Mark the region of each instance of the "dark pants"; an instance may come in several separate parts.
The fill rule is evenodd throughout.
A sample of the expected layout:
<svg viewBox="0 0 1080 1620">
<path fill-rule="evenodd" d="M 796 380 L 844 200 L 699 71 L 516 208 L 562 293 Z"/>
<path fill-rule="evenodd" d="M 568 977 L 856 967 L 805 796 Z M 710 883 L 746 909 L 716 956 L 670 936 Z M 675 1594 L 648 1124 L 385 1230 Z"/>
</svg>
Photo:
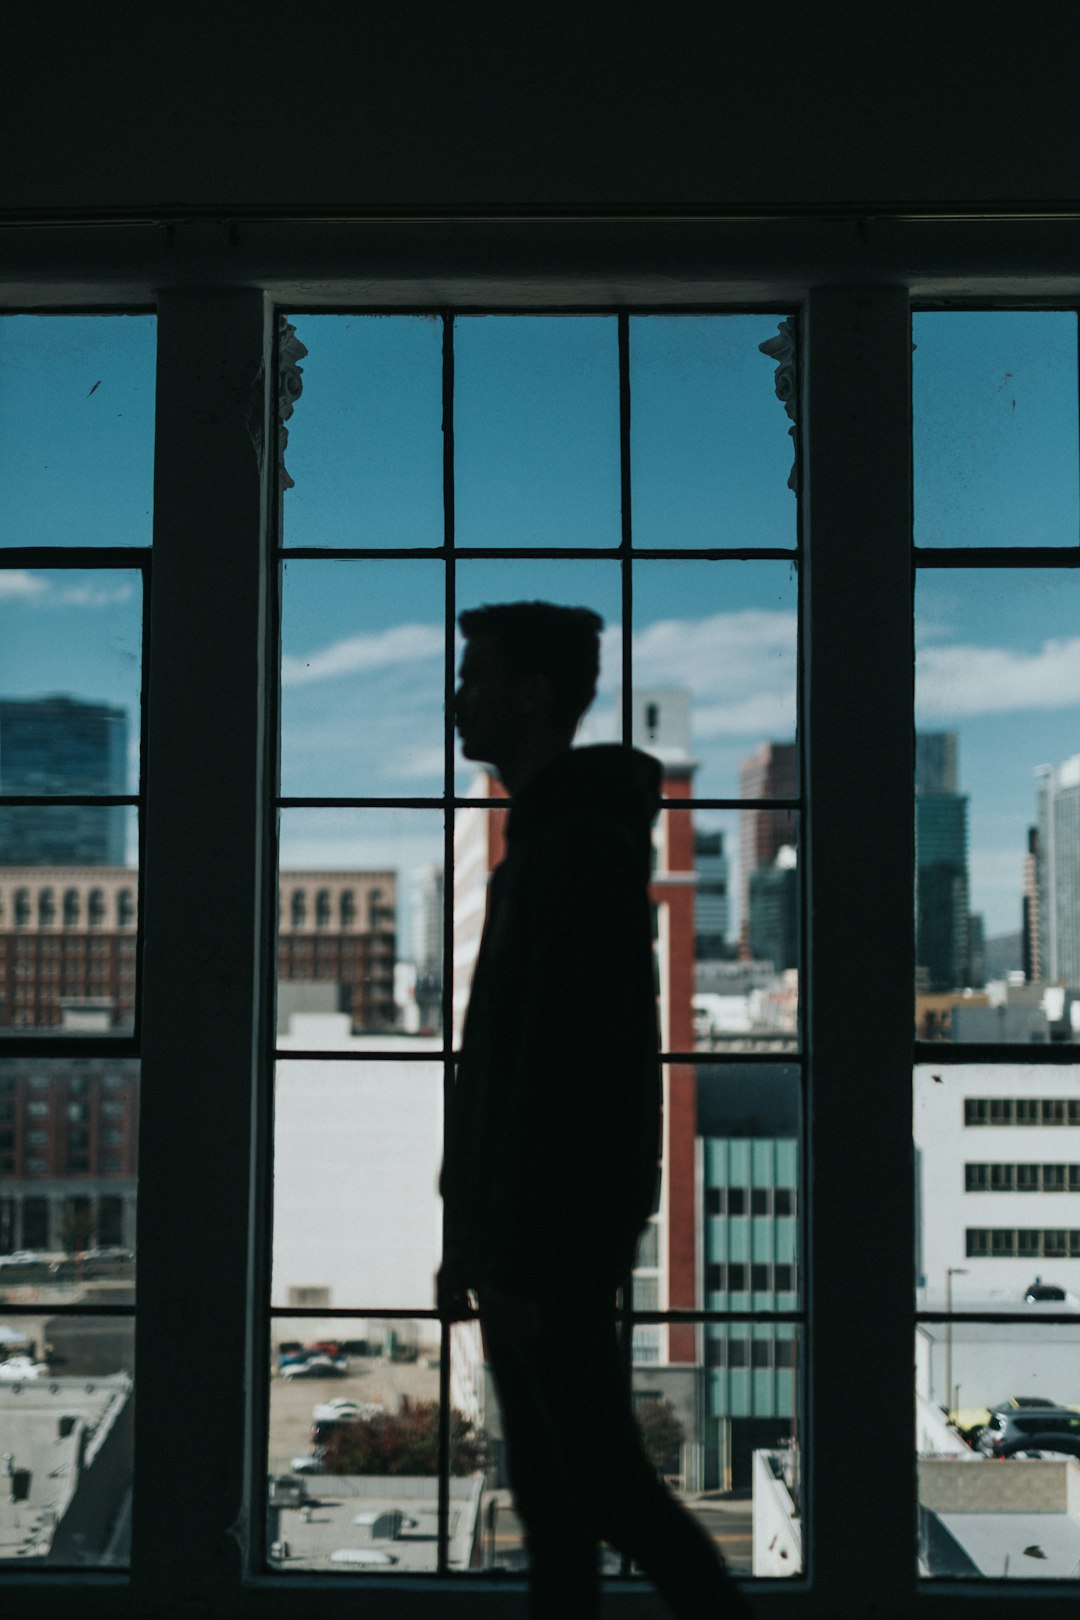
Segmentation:
<svg viewBox="0 0 1080 1620">
<path fill-rule="evenodd" d="M 481 1294 L 479 1302 L 487 1352 L 500 1402 L 510 1481 L 530 1552 L 530 1620 L 590 1620 L 599 1614 L 598 1544 L 604 1540 L 634 1560 L 649 1576 L 680 1620 L 721 1620 L 750 1612 L 707 1534 L 661 1482 L 643 1450 L 632 1409 L 627 1371 L 619 1354 L 610 1296 L 583 1301 L 541 1302 L 531 1318 L 515 1317 L 506 1298 Z"/>
</svg>

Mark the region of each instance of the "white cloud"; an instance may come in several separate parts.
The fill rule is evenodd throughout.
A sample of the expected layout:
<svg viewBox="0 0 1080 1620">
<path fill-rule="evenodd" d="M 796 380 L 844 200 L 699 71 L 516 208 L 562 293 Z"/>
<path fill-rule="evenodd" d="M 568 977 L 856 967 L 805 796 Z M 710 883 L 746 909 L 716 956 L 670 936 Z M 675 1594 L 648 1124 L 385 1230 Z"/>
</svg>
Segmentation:
<svg viewBox="0 0 1080 1620">
<path fill-rule="evenodd" d="M 791 612 L 750 609 L 700 618 L 664 619 L 644 628 L 633 638 L 634 680 L 637 687 L 672 686 L 687 688 L 693 696 L 693 734 L 702 740 L 739 735 L 781 735 L 793 730 L 796 712 L 796 615 Z"/>
<path fill-rule="evenodd" d="M 443 632 L 441 626 L 404 624 L 373 634 L 355 636 L 333 643 L 302 658 L 287 655 L 282 658 L 282 683 L 288 687 L 410 664 L 415 661 L 441 655 L 443 650 Z"/>
<path fill-rule="evenodd" d="M 788 733 L 795 723 L 795 685 L 796 617 L 793 612 L 747 609 L 697 618 L 667 618 L 646 626 L 633 636 L 634 680 L 638 687 L 672 686 L 688 688 L 694 700 L 694 732 L 700 739 Z M 442 631 L 439 626 L 414 624 L 391 627 L 379 633 L 348 638 L 313 651 L 307 658 L 283 658 L 283 685 L 291 688 L 349 676 L 391 671 L 410 685 L 413 665 L 442 655 Z M 424 747 L 394 761 L 393 775 L 400 780 L 417 780 L 439 774 L 442 760 L 434 747 Z M 602 651 L 603 691 L 608 694 L 620 684 L 620 630 L 613 624 L 604 633 Z M 305 727 L 307 745 L 314 741 L 310 721 Z M 372 718 L 369 712 L 363 723 L 370 729 Z"/>
<path fill-rule="evenodd" d="M 917 670 L 917 710 L 920 721 L 986 714 L 1055 709 L 1080 702 L 1080 637 L 1063 640 L 1048 640 L 1036 653 L 1001 647 L 958 645 L 926 648 L 919 656 Z"/>
<path fill-rule="evenodd" d="M 39 598 L 48 591 L 45 579 L 26 570 L 12 570 L 0 572 L 0 600 L 27 600 Z"/>
<path fill-rule="evenodd" d="M 794 729 L 796 717 L 796 688 L 792 685 L 786 689 L 772 693 L 759 692 L 737 702 L 696 707 L 693 711 L 693 733 L 704 740 L 730 735 L 749 735 L 755 733 L 765 736 L 779 736 Z"/>
<path fill-rule="evenodd" d="M 78 584 L 62 587 L 57 583 L 65 575 L 37 574 L 22 570 L 0 571 L 0 600 L 12 600 L 29 602 L 48 607 L 85 606 L 95 608 L 112 606 L 130 600 L 134 590 L 132 582 L 126 579 L 118 583 L 110 583 L 108 574 L 102 574 L 99 582 L 82 581 Z"/>
<path fill-rule="evenodd" d="M 52 598 L 55 605 L 66 606 L 108 607 L 130 600 L 133 594 L 133 585 L 126 581 L 118 585 L 95 584 L 85 583 L 55 592 Z"/>
</svg>

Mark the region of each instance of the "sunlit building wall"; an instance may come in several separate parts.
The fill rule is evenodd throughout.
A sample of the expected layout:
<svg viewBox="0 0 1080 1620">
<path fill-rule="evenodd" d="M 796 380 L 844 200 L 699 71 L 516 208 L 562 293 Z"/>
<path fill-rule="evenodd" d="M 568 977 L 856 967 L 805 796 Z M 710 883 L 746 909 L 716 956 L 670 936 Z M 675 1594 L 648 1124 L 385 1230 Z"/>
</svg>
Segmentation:
<svg viewBox="0 0 1080 1620">
<path fill-rule="evenodd" d="M 1037 773 L 1038 828 L 1037 873 L 1040 959 L 1045 980 L 1050 983 L 1080 986 L 1080 755 L 1074 755 L 1058 766 L 1042 766 Z"/>
</svg>

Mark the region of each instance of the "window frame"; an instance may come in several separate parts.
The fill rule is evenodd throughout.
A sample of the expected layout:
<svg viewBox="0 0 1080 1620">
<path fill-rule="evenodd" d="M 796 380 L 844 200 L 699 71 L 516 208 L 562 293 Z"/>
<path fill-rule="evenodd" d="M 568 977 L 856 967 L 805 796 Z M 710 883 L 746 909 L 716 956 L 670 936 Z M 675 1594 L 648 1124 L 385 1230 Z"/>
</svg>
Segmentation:
<svg viewBox="0 0 1080 1620">
<path fill-rule="evenodd" d="M 555 290 L 568 307 L 798 307 L 802 320 L 801 415 L 806 456 L 803 727 L 808 736 L 807 899 L 803 919 L 811 1112 L 806 1135 L 808 1368 L 803 1476 L 813 1540 L 804 1577 L 754 1587 L 757 1614 L 951 1615 L 975 1598 L 984 1614 L 1074 1614 L 1074 1584 L 923 1582 L 917 1578 L 912 1374 L 914 1182 L 911 1141 L 912 668 L 910 517 L 910 305 L 912 298 L 1076 300 L 1077 230 L 1059 223 L 895 219 L 862 226 L 814 220 L 571 222 L 313 226 L 284 220 L 58 226 L 47 244 L 32 231 L 13 232 L 7 308 L 141 307 L 156 297 L 159 326 L 154 568 L 149 665 L 148 797 L 143 912 L 156 920 L 143 945 L 143 1090 L 140 1140 L 138 1389 L 132 1574 L 0 1572 L 0 1591 L 31 1600 L 38 1615 L 114 1615 L 119 1604 L 225 1607 L 240 1616 L 418 1616 L 441 1615 L 510 1614 L 513 1596 L 489 1583 L 262 1577 L 247 1571 L 245 1548 L 263 1497 L 258 1418 L 235 1398 L 242 1386 L 258 1401 L 268 1358 L 252 1332 L 256 1302 L 266 1297 L 265 1257 L 247 1234 L 269 1209 L 265 1158 L 269 1108 L 263 1001 L 272 977 L 276 878 L 264 856 L 273 779 L 273 650 L 267 618 L 275 432 L 271 342 L 276 314 L 318 294 L 327 305 L 526 307 Z M 853 1477 L 849 1429 L 836 1412 L 874 1411 L 874 1457 L 890 1459 L 868 1492 Z M 206 1157 L 205 1198 L 188 1202 L 186 1243 L 175 1244 L 175 1201 Z M 213 972 L 220 1002 L 206 1019 L 178 1021 Z M 176 1334 L 198 1331 L 215 1345 L 215 1357 L 177 1357 Z M 620 1613 L 644 1617 L 662 1612 L 649 1592 L 620 1593 Z M 214 825 L 217 843 L 208 867 L 190 825 Z M 864 1265 L 865 1230 L 876 1211 L 873 1266 Z M 880 747 L 854 756 L 850 736 L 872 734 Z M 866 511 L 879 513 L 874 548 L 865 544 Z M 873 1053 L 875 1106 L 867 1108 L 867 1053 Z M 202 657 L 190 660 L 190 625 L 200 624 Z M 861 937 L 881 939 L 878 954 L 849 949 Z M 851 1120 L 859 1120 L 860 1154 L 850 1152 Z M 880 861 L 883 826 L 897 859 Z M 963 1060 L 935 1045 L 934 1063 Z"/>
</svg>

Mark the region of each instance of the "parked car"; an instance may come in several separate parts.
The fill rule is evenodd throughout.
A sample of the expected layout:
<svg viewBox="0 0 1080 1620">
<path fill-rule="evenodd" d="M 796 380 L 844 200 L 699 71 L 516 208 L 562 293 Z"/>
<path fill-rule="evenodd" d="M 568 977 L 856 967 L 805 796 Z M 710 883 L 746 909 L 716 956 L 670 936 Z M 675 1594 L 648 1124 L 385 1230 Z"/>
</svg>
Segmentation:
<svg viewBox="0 0 1080 1620">
<path fill-rule="evenodd" d="M 343 1376 L 348 1370 L 348 1358 L 344 1356 L 333 1357 L 320 1351 L 306 1351 L 295 1357 L 287 1358 L 279 1367 L 280 1377 L 290 1380 L 309 1377 Z"/>
<path fill-rule="evenodd" d="M 48 1374 L 49 1368 L 45 1362 L 34 1362 L 28 1355 L 12 1355 L 0 1363 L 0 1382 L 11 1383 L 20 1383 L 37 1379 Z"/>
<path fill-rule="evenodd" d="M 975 1449 L 992 1458 L 1054 1454 L 1080 1457 L 1080 1413 L 1067 1408 L 1015 1407 L 1011 1405 L 991 1410 L 988 1422 L 979 1435 Z"/>
<path fill-rule="evenodd" d="M 1037 1282 L 1030 1284 L 1025 1292 L 1024 1299 L 1026 1303 L 1049 1302 L 1065 1302 L 1067 1298 L 1066 1290 L 1062 1286 Z"/>
<path fill-rule="evenodd" d="M 290 1467 L 292 1474 L 305 1475 L 324 1474 L 326 1470 L 321 1455 L 312 1454 L 307 1456 L 299 1456 L 291 1459 Z"/>
<path fill-rule="evenodd" d="M 347 1398 L 335 1398 L 327 1402 L 321 1402 L 314 1405 L 312 1414 L 314 1422 L 325 1421 L 350 1421 L 361 1415 L 361 1404 Z"/>
</svg>

